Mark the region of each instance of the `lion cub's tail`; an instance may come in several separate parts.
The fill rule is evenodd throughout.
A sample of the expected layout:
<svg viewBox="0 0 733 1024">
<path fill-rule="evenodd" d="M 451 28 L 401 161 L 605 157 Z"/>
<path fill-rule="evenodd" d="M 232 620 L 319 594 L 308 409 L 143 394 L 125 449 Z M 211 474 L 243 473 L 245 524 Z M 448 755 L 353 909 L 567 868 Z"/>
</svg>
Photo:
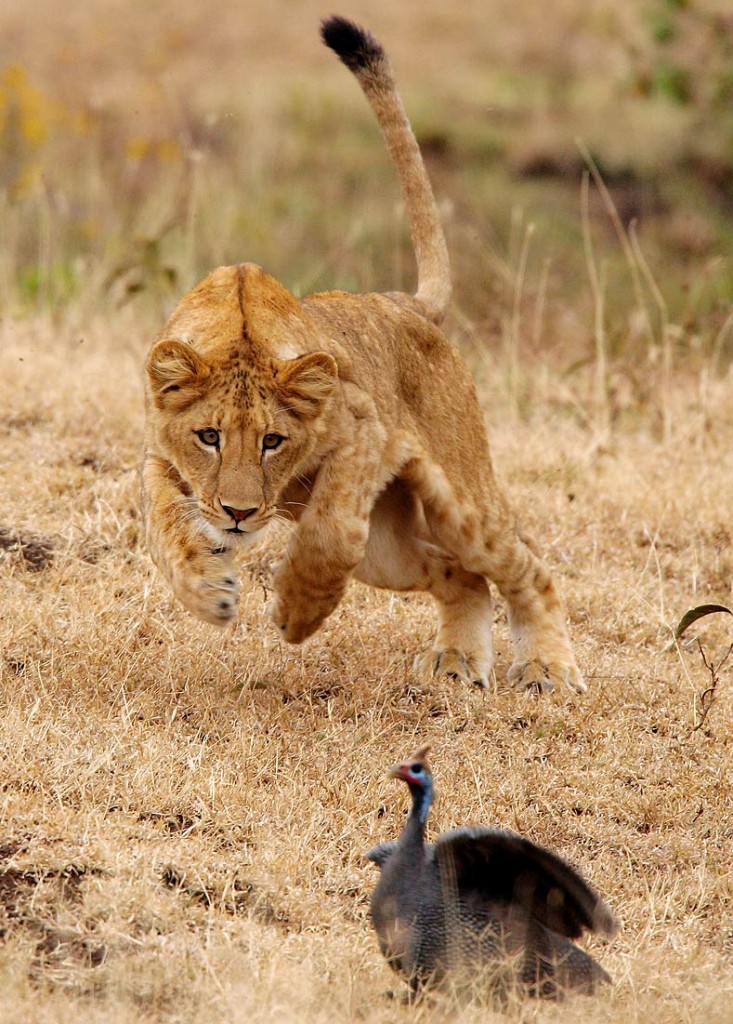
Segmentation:
<svg viewBox="0 0 733 1024">
<path fill-rule="evenodd" d="M 417 142 L 395 84 L 389 59 L 378 41 L 370 34 L 344 18 L 334 16 L 322 22 L 321 31 L 323 40 L 355 75 L 375 113 L 388 149 L 397 169 L 411 224 L 411 234 L 418 267 L 418 288 L 415 296 L 427 317 L 435 323 L 442 321 L 450 299 L 451 287 L 448 253 L 435 199 Z"/>
</svg>

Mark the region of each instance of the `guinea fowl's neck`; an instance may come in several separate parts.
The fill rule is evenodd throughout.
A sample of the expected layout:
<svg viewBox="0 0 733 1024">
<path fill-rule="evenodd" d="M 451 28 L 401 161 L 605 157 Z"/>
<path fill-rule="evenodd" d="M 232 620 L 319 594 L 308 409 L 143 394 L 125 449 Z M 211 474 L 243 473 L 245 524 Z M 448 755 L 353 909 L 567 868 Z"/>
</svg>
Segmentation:
<svg viewBox="0 0 733 1024">
<path fill-rule="evenodd" d="M 421 786 L 409 785 L 412 801 L 412 807 L 400 839 L 400 846 L 423 846 L 427 818 L 429 813 L 433 798 L 432 782 L 428 777 Z"/>
</svg>

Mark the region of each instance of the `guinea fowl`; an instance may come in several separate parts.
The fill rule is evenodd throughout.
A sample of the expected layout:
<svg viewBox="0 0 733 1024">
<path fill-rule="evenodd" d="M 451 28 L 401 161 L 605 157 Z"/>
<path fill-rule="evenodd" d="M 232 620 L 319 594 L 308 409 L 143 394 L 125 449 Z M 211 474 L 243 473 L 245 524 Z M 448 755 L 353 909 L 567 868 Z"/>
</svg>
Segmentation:
<svg viewBox="0 0 733 1024">
<path fill-rule="evenodd" d="M 607 905 L 572 867 L 554 854 L 511 832 L 486 828 L 459 828 L 443 833 L 434 844 L 425 844 L 425 825 L 433 798 L 433 782 L 426 758 L 428 747 L 422 747 L 410 758 L 391 768 L 391 775 L 408 783 L 413 805 L 398 842 L 384 842 L 369 850 L 366 858 L 380 866 L 381 876 L 371 900 L 371 915 L 382 951 L 392 968 L 405 975 L 414 993 L 461 973 L 474 984 L 483 976 L 501 978 L 500 965 L 508 965 L 511 984 L 533 995 L 560 999 L 566 989 L 592 994 L 599 983 L 610 982 L 609 976 L 589 954 L 571 942 L 586 930 L 612 935 L 618 927 Z"/>
</svg>

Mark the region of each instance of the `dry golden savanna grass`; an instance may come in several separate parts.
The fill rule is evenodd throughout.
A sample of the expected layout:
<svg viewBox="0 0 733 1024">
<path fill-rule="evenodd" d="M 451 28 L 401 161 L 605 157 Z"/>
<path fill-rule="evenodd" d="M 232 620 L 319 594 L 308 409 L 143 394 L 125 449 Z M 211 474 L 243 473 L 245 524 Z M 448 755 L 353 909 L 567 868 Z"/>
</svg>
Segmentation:
<svg viewBox="0 0 733 1024">
<path fill-rule="evenodd" d="M 397 835 L 406 814 L 405 788 L 385 776 L 390 763 L 430 741 L 438 794 L 430 829 L 477 822 L 516 830 L 569 858 L 607 898 L 622 924 L 616 939 L 588 945 L 616 980 L 612 990 L 557 1006 L 523 1002 L 506 1007 L 506 1019 L 616 1024 L 733 1021 L 733 682 L 730 664 L 719 669 L 713 704 L 702 704 L 712 680 L 698 649 L 670 646 L 675 624 L 688 607 L 714 601 L 731 605 L 733 475 L 729 225 L 702 177 L 682 178 L 660 206 L 646 207 L 651 181 L 661 196 L 659 153 L 681 154 L 691 109 L 623 92 L 627 44 L 655 53 L 635 5 L 565 1 L 539 13 L 534 3 L 354 3 L 343 12 L 370 24 L 387 43 L 423 126 L 450 233 L 459 294 L 448 328 L 476 373 L 499 475 L 561 582 L 588 694 L 528 698 L 502 689 L 510 653 L 503 607 L 496 607 L 497 682 L 489 693 L 415 677 L 412 656 L 432 639 L 433 611 L 423 597 L 382 594 L 355 584 L 324 628 L 301 649 L 282 646 L 264 615 L 271 567 L 282 537 L 242 555 L 244 596 L 237 628 L 221 632 L 195 621 L 177 605 L 149 562 L 140 534 L 137 475 L 142 431 L 142 363 L 149 340 L 179 292 L 218 259 L 257 259 L 293 287 L 411 285 L 411 266 L 390 171 L 356 88 L 316 40 L 319 7 L 247 3 L 212 14 L 208 5 L 79 4 L 68 10 L 7 0 L 0 25 L 14 74 L 4 91 L 37 127 L 4 139 L 0 445 L 0 1020 L 11 1022 L 433 1022 L 502 1020 L 499 1009 L 440 1000 L 409 1008 L 379 953 L 367 916 L 375 870 L 362 859 L 371 843 Z M 606 172 L 618 160 L 632 177 L 583 189 L 580 172 L 527 175 L 528 146 L 544 157 L 567 153 L 581 134 Z M 720 661 L 733 629 L 721 614 L 696 625 L 705 656 Z M 562 111 L 546 100 L 560 79 L 566 83 Z M 635 230 L 624 204 L 641 204 Z"/>
</svg>

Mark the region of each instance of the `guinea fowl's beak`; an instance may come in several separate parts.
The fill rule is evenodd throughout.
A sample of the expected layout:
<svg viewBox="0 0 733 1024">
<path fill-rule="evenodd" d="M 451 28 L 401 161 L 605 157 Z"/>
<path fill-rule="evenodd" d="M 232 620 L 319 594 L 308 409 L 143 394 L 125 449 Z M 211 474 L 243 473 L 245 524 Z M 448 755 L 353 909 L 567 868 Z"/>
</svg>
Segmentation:
<svg viewBox="0 0 733 1024">
<path fill-rule="evenodd" d="M 407 776 L 409 769 L 407 762 L 403 762 L 394 765 L 390 768 L 388 773 L 389 777 L 399 779 L 403 781 L 407 781 Z"/>
</svg>

